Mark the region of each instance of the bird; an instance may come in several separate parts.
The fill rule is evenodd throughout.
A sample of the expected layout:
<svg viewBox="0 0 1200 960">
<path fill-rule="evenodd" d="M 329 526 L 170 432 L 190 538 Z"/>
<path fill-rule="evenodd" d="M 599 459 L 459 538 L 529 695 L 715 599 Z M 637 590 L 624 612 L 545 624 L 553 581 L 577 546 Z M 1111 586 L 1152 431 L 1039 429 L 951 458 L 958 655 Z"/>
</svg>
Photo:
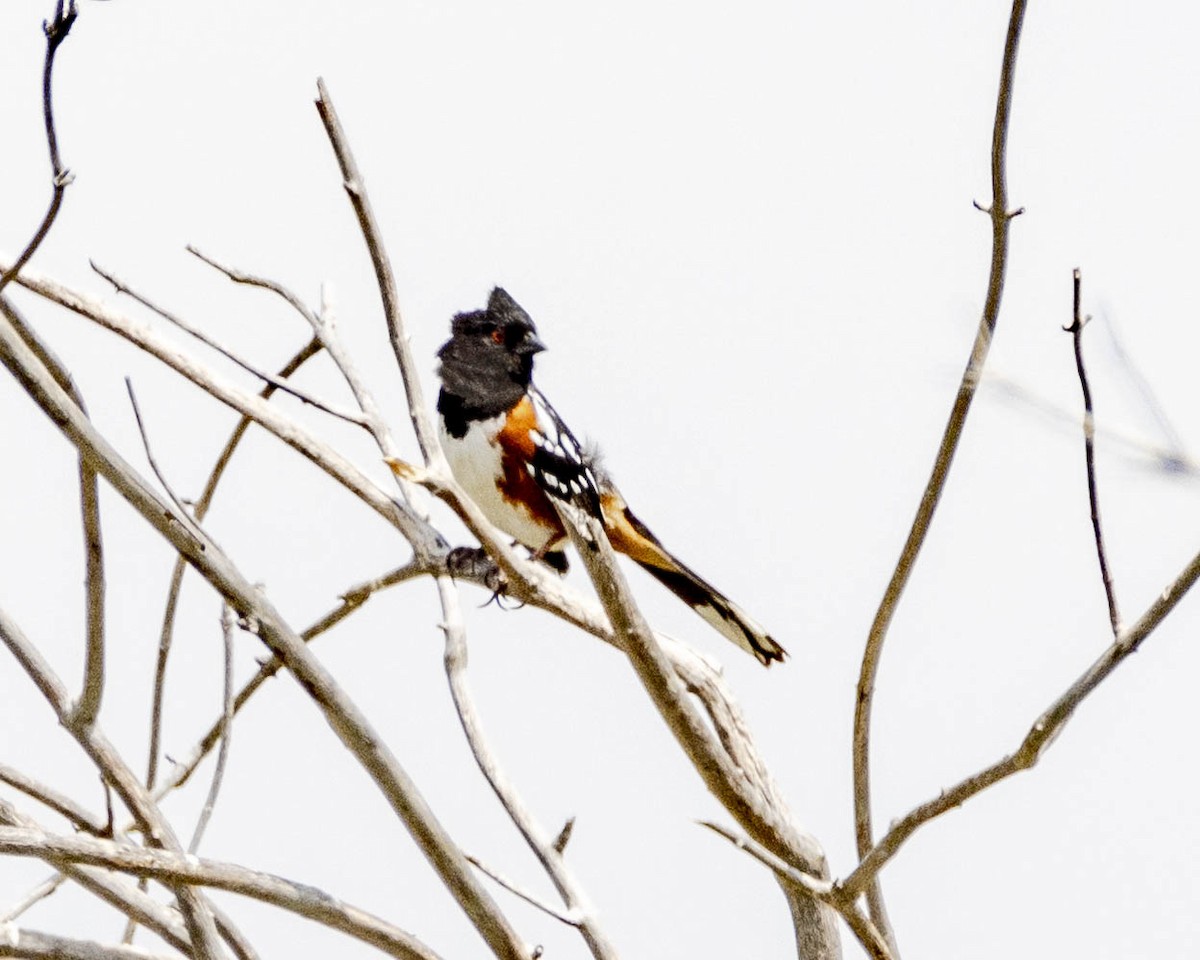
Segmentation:
<svg viewBox="0 0 1200 960">
<path fill-rule="evenodd" d="M 568 566 L 564 548 L 568 535 L 553 501 L 568 503 L 599 520 L 613 548 L 636 562 L 725 637 L 768 666 L 785 658 L 787 652 L 758 622 L 672 554 L 631 510 L 592 449 L 581 444 L 533 382 L 534 357 L 546 349 L 529 314 L 501 287 L 493 288 L 484 309 L 456 314 L 451 321 L 451 337 L 438 350 L 440 389 L 437 404 L 439 437 L 453 476 L 492 524 L 530 551 L 532 556 L 564 574 Z"/>
</svg>

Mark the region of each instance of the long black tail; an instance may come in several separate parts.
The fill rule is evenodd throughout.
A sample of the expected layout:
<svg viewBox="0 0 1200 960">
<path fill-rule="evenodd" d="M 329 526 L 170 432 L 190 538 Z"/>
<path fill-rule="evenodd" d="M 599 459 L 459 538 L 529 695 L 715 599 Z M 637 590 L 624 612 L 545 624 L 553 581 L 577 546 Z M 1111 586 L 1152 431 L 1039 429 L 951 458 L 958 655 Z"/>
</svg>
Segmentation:
<svg viewBox="0 0 1200 960">
<path fill-rule="evenodd" d="M 769 667 L 773 661 L 784 661 L 787 652 L 753 618 L 670 553 L 654 535 L 630 510 L 618 491 L 611 486 L 601 490 L 602 509 L 607 534 L 614 549 L 629 556 L 693 609 L 722 635 L 756 657 L 763 664 Z"/>
</svg>

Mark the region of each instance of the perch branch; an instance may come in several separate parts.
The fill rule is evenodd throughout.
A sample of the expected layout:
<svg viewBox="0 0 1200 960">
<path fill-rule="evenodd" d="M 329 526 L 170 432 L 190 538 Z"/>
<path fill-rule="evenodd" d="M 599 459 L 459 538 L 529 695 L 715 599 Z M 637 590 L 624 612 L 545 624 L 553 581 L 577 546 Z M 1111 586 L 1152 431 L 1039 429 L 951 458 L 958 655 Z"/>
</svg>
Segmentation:
<svg viewBox="0 0 1200 960">
<path fill-rule="evenodd" d="M 1026 4 L 1025 0 L 1014 0 L 1007 31 L 993 126 L 991 159 L 992 203 L 988 211 L 992 226 L 992 254 L 986 301 L 976 335 L 934 463 L 933 469 L 900 557 L 870 627 L 859 676 L 853 732 L 853 775 L 856 842 L 859 856 L 864 858 L 875 842 L 872 822 L 869 754 L 871 713 L 876 679 L 884 642 L 899 602 L 933 520 L 985 364 L 998 319 L 1007 266 L 1009 224 L 1016 214 L 1009 211 L 1006 177 L 1007 139 L 1018 47 Z M 894 956 L 898 953 L 878 880 L 874 878 L 867 892 L 871 918 L 885 937 Z"/>
<path fill-rule="evenodd" d="M 544 830 L 538 825 L 499 766 L 484 738 L 466 677 L 467 645 L 457 595 L 449 579 L 443 576 L 436 579 L 446 641 L 445 664 L 452 697 L 472 754 L 489 785 L 558 890 L 594 956 L 600 960 L 617 956 L 614 948 L 600 929 L 584 894 Z M 345 187 L 359 223 L 375 271 L 390 340 L 403 379 L 413 427 L 426 466 L 448 477 L 448 469 L 429 419 L 401 315 L 392 266 L 352 151 L 324 82 L 319 79 L 317 107 L 339 165 Z M 374 401 L 357 376 L 347 354 L 342 349 L 327 318 L 314 328 L 355 394 L 365 415 L 373 424 L 379 449 L 389 464 L 397 465 L 399 452 Z M 506 546 L 496 541 L 497 559 L 511 579 L 525 579 Z M 490 524 L 481 517 L 473 518 L 485 537 L 497 541 Z M 403 470 L 395 470 L 403 490 L 410 479 Z M 466 498 L 458 494 L 459 503 L 467 503 Z"/>
<path fill-rule="evenodd" d="M 6 324 L 0 324 L 0 358 L 27 392 L 68 439 L 90 459 L 113 488 L 198 570 L 242 617 L 254 622 L 259 636 L 284 664 L 312 699 L 339 738 L 380 789 L 463 910 L 498 957 L 526 960 L 530 952 L 509 924 L 380 735 L 269 602 L 202 532 L 199 538 L 184 535 L 183 520 L 107 442 L 73 404 Z M 173 840 L 164 821 L 162 831 Z"/>
</svg>

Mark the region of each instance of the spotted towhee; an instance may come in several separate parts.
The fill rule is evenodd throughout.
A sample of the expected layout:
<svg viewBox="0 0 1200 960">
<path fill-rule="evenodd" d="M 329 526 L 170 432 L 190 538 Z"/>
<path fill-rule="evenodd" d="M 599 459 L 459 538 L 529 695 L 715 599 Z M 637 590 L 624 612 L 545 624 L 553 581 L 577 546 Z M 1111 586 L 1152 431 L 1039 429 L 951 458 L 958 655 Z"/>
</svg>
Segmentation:
<svg viewBox="0 0 1200 960">
<path fill-rule="evenodd" d="M 567 569 L 562 548 L 568 535 L 550 498 L 571 503 L 600 520 L 613 548 L 633 559 L 691 607 L 715 629 L 766 665 L 785 658 L 785 650 L 752 618 L 676 558 L 632 512 L 590 452 L 585 451 L 532 382 L 533 356 L 545 349 L 528 314 L 501 287 L 492 290 L 486 310 L 458 314 L 452 319 L 451 338 L 439 349 L 441 388 L 437 405 L 442 444 L 455 478 L 493 524 L 560 571 Z"/>
</svg>

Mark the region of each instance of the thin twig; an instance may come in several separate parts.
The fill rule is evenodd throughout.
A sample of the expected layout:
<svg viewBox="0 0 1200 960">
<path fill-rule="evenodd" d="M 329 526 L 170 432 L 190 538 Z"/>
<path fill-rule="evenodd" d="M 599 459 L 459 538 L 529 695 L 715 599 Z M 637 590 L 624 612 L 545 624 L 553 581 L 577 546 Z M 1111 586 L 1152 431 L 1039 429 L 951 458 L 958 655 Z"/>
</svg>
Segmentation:
<svg viewBox="0 0 1200 960">
<path fill-rule="evenodd" d="M 159 306 L 94 262 L 89 261 L 93 270 L 112 285 L 119 292 L 127 295 L 140 304 L 219 353 L 241 368 L 266 383 L 325 413 L 358 427 L 365 428 L 366 423 L 363 417 L 355 413 L 338 409 L 280 378 L 258 368 L 185 319 Z"/>
<path fill-rule="evenodd" d="M 18 918 L 33 906 L 52 895 L 63 885 L 67 878 L 64 873 L 55 873 L 35 886 L 19 901 L 5 911 L 0 912 L 0 926 L 9 923 Z"/>
<path fill-rule="evenodd" d="M 1087 484 L 1091 518 L 1100 572 L 1107 602 L 1111 628 L 1114 638 L 1120 635 L 1121 621 L 1102 533 L 1096 478 L 1094 443 L 1095 429 L 1093 401 L 1082 352 L 1082 334 L 1087 321 L 1081 314 L 1081 272 L 1077 267 L 1073 272 L 1073 321 L 1063 329 L 1072 334 L 1075 361 L 1083 397 L 1085 410 L 1083 424 Z"/>
<path fill-rule="evenodd" d="M 98 836 L 106 833 L 106 824 L 99 818 L 94 816 L 72 799 L 44 784 L 7 765 L 0 764 L 0 782 L 4 783 L 39 802 L 68 820 L 77 829 Z"/>
<path fill-rule="evenodd" d="M 223 603 L 221 615 L 224 666 L 223 677 L 223 702 L 220 745 L 210 787 L 187 852 L 194 854 L 198 851 L 203 835 L 214 809 L 226 766 L 232 731 L 233 709 L 233 637 L 236 619 L 228 605 Z"/>
<path fill-rule="evenodd" d="M 251 274 L 230 266 L 222 264 L 201 251 L 190 243 L 185 250 L 236 283 L 262 288 L 275 293 L 283 299 L 307 321 L 314 330 L 318 323 L 318 317 L 295 293 L 285 286 L 271 279 Z"/>
<path fill-rule="evenodd" d="M 1144 466 L 1172 477 L 1182 477 L 1193 481 L 1200 477 L 1200 464 L 1190 456 L 1177 437 L 1169 436 L 1166 446 L 1110 427 L 1097 425 L 1094 432 L 1095 438 L 1104 440 L 1109 449 L 1120 453 L 1136 466 Z M 1040 396 L 1013 379 L 993 374 L 986 377 L 984 383 L 998 391 L 1009 401 L 1023 404 L 1063 427 L 1073 436 L 1077 433 L 1079 419 L 1076 410 L 1068 410 Z M 1142 375 L 1126 353 L 1120 352 L 1118 358 L 1126 370 L 1128 376 L 1138 384 L 1143 382 Z M 1164 432 L 1169 428 L 1156 398 L 1151 395 L 1145 400 L 1152 416 L 1164 423 Z"/>
<path fill-rule="evenodd" d="M 509 892 L 540 911 L 564 924 L 577 928 L 581 926 L 581 919 L 572 912 L 563 912 L 544 902 L 518 884 L 497 871 L 491 868 L 474 856 L 467 854 L 467 860 L 483 873 Z"/>
<path fill-rule="evenodd" d="M 187 518 L 187 524 L 194 535 L 199 534 L 200 528 L 181 499 L 175 492 L 159 466 L 154 456 L 145 425 L 132 383 L 131 378 L 127 376 L 125 382 L 145 455 L 153 473 L 181 516 Z"/>
<path fill-rule="evenodd" d="M 1025 0 L 1014 0 L 1007 31 L 993 127 L 991 159 L 992 201 L 988 211 L 992 225 L 992 254 L 986 301 L 977 332 L 934 463 L 933 469 L 900 557 L 870 627 L 858 683 L 853 735 L 853 775 L 856 843 L 860 858 L 866 855 L 875 841 L 872 823 L 869 752 L 871 712 L 877 673 L 887 632 L 933 520 L 985 364 L 998 319 L 1008 259 L 1008 235 L 1010 222 L 1017 213 L 1009 210 L 1006 177 L 1007 140 L 1018 46 L 1026 5 Z M 885 937 L 894 956 L 898 956 L 895 937 L 887 917 L 881 886 L 875 877 L 867 891 L 871 918 Z"/>
<path fill-rule="evenodd" d="M 73 175 L 62 165 L 53 113 L 52 83 L 53 69 L 58 49 L 68 35 L 78 15 L 75 0 L 71 0 L 64 8 L 63 0 L 58 0 L 54 20 L 42 22 L 47 44 L 44 63 L 42 92 L 44 122 L 52 172 L 53 193 L 49 207 L 37 231 L 13 264 L 0 275 L 0 293 L 30 259 L 48 234 L 60 210 L 66 188 L 74 179 Z"/>
</svg>

